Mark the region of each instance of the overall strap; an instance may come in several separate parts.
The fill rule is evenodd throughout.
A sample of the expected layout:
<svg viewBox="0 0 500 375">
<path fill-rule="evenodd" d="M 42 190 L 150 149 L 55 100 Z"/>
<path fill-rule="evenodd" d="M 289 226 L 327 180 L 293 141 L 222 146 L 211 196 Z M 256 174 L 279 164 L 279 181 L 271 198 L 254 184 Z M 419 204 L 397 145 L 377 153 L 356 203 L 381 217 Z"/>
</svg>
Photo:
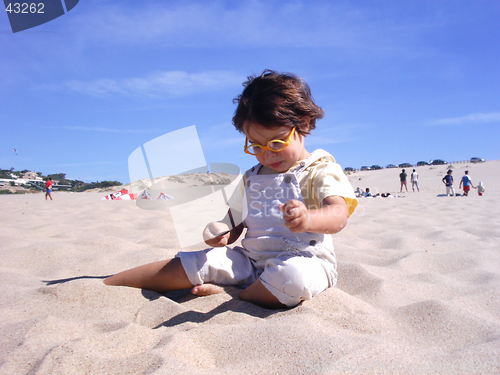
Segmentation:
<svg viewBox="0 0 500 375">
<path fill-rule="evenodd" d="M 249 177 L 252 176 L 257 175 L 258 171 L 262 168 L 262 164 L 260 163 L 258 163 L 258 164 L 254 166 L 251 169 L 250 167 L 249 173 Z"/>
<path fill-rule="evenodd" d="M 331 160 L 335 162 L 335 160 L 332 155 L 327 152 L 326 151 L 321 149 L 317 149 L 312 153 L 304 160 L 301 161 L 296 167 L 291 169 L 290 172 L 295 174 L 297 176 L 303 171 L 316 161 L 321 158 L 326 157 L 330 158 Z"/>
</svg>

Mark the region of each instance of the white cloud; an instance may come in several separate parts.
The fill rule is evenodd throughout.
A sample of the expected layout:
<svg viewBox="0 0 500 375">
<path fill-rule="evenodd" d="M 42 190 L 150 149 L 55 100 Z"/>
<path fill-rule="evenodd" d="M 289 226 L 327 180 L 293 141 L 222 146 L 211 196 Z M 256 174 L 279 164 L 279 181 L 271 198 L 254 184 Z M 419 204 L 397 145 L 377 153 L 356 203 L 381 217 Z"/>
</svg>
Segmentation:
<svg viewBox="0 0 500 375">
<path fill-rule="evenodd" d="M 455 125 L 474 124 L 483 123 L 500 122 L 500 112 L 493 112 L 491 113 L 477 113 L 466 115 L 466 116 L 450 118 L 434 120 L 429 123 L 432 125 Z"/>
<path fill-rule="evenodd" d="M 219 71 L 213 71 L 198 73 L 190 73 L 182 71 L 165 71 L 142 77 L 135 77 L 120 79 L 101 79 L 90 81 L 75 81 L 77 80 L 66 81 L 58 85 L 45 86 L 45 88 L 54 89 L 62 89 L 93 96 L 102 97 L 106 97 L 119 95 L 122 96 L 150 98 L 173 97 L 180 97 L 210 91 L 221 90 L 230 87 L 240 85 L 244 77 L 231 72 Z"/>
</svg>

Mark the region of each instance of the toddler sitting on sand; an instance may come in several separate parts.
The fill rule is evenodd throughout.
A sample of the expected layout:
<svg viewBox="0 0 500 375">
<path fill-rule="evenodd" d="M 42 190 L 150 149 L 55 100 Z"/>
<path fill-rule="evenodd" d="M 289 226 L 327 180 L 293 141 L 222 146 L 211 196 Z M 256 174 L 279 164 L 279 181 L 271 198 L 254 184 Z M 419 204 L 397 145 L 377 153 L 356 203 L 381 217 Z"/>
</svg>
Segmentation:
<svg viewBox="0 0 500 375">
<path fill-rule="evenodd" d="M 245 153 L 256 156 L 258 164 L 245 173 L 240 191 L 241 213 L 245 203 L 248 211 L 243 222 L 231 229 L 224 222 L 214 222 L 207 225 L 204 232 L 205 243 L 213 248 L 191 252 L 179 252 L 175 258 L 145 265 L 116 274 L 104 280 L 104 284 L 127 286 L 148 289 L 163 293 L 179 289 L 191 288 L 194 295 L 207 295 L 221 292 L 219 285 L 233 285 L 245 288 L 238 294 L 241 299 L 269 308 L 293 307 L 335 285 L 337 280 L 336 261 L 331 234 L 337 233 L 345 227 L 348 218 L 356 208 L 357 201 L 349 181 L 333 157 L 325 151 L 319 149 L 309 154 L 304 145 L 304 139 L 316 125 L 316 120 L 323 118 L 323 110 L 314 103 L 308 84 L 297 76 L 266 70 L 259 76 L 249 78 L 241 95 L 235 100 L 238 104 L 233 120 L 234 127 L 246 135 Z M 239 238 L 244 228 L 248 230 L 240 246 L 227 247 Z"/>
</svg>

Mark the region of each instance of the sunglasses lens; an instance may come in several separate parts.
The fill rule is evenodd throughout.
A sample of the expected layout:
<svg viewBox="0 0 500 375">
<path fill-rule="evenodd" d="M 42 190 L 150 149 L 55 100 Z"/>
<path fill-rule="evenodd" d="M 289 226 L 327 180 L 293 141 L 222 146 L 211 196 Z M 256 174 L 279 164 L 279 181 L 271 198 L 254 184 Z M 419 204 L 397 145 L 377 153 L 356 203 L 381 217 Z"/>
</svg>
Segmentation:
<svg viewBox="0 0 500 375">
<path fill-rule="evenodd" d="M 262 154 L 264 150 L 263 149 L 261 146 L 251 146 L 250 148 L 250 152 L 255 155 L 257 155 Z"/>
<path fill-rule="evenodd" d="M 286 146 L 284 143 L 276 141 L 273 141 L 268 144 L 268 146 L 269 148 L 274 151 L 279 151 L 283 150 Z"/>
</svg>

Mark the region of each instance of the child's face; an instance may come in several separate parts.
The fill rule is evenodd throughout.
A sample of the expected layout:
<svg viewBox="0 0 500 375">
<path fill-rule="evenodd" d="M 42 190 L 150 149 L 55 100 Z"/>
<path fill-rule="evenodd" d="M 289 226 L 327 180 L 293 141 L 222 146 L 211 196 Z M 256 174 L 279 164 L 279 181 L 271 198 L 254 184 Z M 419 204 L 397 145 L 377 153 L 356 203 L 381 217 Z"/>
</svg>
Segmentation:
<svg viewBox="0 0 500 375">
<path fill-rule="evenodd" d="M 293 166 L 297 161 L 305 159 L 309 154 L 304 147 L 304 137 L 295 131 L 289 145 L 283 150 L 278 152 L 267 150 L 262 154 L 255 156 L 262 165 L 271 169 L 279 173 L 285 172 Z M 259 144 L 265 146 L 272 140 L 280 140 L 285 141 L 289 138 L 292 128 L 285 126 L 270 128 L 265 127 L 256 123 L 246 122 L 243 127 L 244 131 L 249 143 L 254 144 Z"/>
</svg>

